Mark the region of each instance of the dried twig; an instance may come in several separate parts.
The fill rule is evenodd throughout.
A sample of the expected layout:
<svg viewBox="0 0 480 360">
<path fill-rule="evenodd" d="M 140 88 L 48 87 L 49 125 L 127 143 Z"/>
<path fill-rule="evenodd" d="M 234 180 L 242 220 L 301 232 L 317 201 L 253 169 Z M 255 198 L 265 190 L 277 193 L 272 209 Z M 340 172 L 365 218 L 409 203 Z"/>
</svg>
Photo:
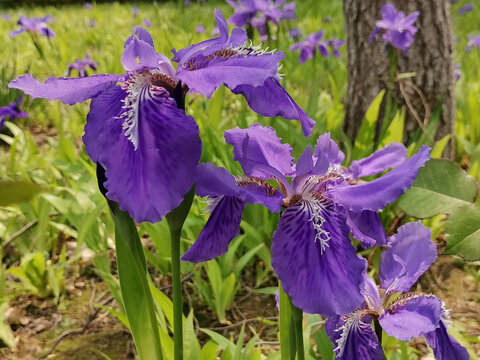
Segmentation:
<svg viewBox="0 0 480 360">
<path fill-rule="evenodd" d="M 246 319 L 231 325 L 224 326 L 220 327 L 211 327 L 205 329 L 216 331 L 234 328 L 238 327 L 250 322 L 268 320 L 277 320 L 279 319 L 278 315 L 273 317 L 261 317 Z"/>
</svg>

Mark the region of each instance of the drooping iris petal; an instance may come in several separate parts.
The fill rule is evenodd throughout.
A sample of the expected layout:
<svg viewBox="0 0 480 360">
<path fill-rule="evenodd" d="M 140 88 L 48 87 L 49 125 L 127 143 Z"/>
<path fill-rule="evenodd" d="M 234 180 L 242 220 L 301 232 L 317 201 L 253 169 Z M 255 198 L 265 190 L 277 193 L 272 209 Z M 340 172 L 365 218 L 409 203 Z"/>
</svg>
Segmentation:
<svg viewBox="0 0 480 360">
<path fill-rule="evenodd" d="M 139 93 L 129 126 L 126 129 L 124 117 L 111 119 L 105 124 L 102 136 L 109 136 L 110 141 L 104 141 L 104 148 L 99 157 L 99 161 L 106 169 L 107 182 L 105 182 L 108 198 L 115 201 L 138 222 L 146 221 L 155 222 L 160 221 L 163 216 L 179 205 L 187 191 L 191 188 L 196 167 L 201 155 L 201 146 L 198 127 L 193 118 L 177 108 L 174 100 L 168 97 L 157 88 L 152 88 L 146 84 Z M 134 138 L 127 136 L 127 132 L 134 126 L 136 130 Z"/>
<path fill-rule="evenodd" d="M 429 346 L 433 349 L 434 355 L 436 360 L 466 360 L 471 359 L 466 349 L 459 344 L 454 338 L 448 335 L 446 327 L 443 321 L 440 322 L 436 330 L 426 334 L 425 333 L 425 337 Z"/>
<path fill-rule="evenodd" d="M 357 179 L 358 178 L 379 174 L 386 170 L 393 168 L 402 164 L 407 159 L 407 150 L 403 144 L 397 143 L 392 143 L 375 152 L 366 158 L 352 162 L 349 168 L 353 178 Z"/>
<path fill-rule="evenodd" d="M 336 355 L 335 359 L 340 360 L 381 360 L 384 358 L 383 351 L 369 321 L 363 321 L 364 309 L 360 309 L 355 312 L 346 316 L 337 316 L 327 319 L 325 327 L 327 334 L 334 345 L 334 350 Z"/>
<path fill-rule="evenodd" d="M 437 256 L 437 251 L 436 246 L 431 240 L 431 231 L 419 222 L 408 223 L 400 227 L 396 235 L 392 236 L 389 240 L 390 247 L 382 253 L 380 267 L 381 288 L 386 289 L 390 287 L 394 290 L 401 292 L 407 292 L 418 279 L 430 266 L 435 260 Z M 400 263 L 397 259 L 401 259 Z"/>
<path fill-rule="evenodd" d="M 38 80 L 34 79 L 32 75 L 28 74 L 19 77 L 9 83 L 9 87 L 19 89 L 35 98 L 44 98 L 50 100 L 59 100 L 66 104 L 70 105 L 87 100 L 96 96 L 107 89 L 115 85 L 117 81 L 121 81 L 124 75 L 116 75 L 112 74 L 106 75 L 95 75 L 83 78 L 66 78 L 62 77 L 58 78 L 52 77 L 48 78 L 44 83 L 39 82 Z"/>
<path fill-rule="evenodd" d="M 404 294 L 397 299 L 388 307 L 383 315 L 379 319 L 380 324 L 385 331 L 391 336 L 393 336 L 402 341 L 408 341 L 415 337 L 424 335 L 435 330 L 439 323 L 443 311 L 441 300 L 432 295 Z"/>
<path fill-rule="evenodd" d="M 315 123 L 296 103 L 275 77 L 269 77 L 261 86 L 256 86 L 252 83 L 241 85 L 231 89 L 233 93 L 244 95 L 251 109 L 263 116 L 273 117 L 274 116 L 281 116 L 287 119 L 298 120 L 300 121 L 304 135 L 309 137 L 314 127 Z"/>
<path fill-rule="evenodd" d="M 207 261 L 212 259 L 227 252 L 230 241 L 239 234 L 242 213 L 246 203 L 242 200 L 236 197 L 230 196 L 222 196 L 216 204 L 210 217 L 198 238 L 189 250 L 183 255 L 182 260 L 197 263 Z"/>
<path fill-rule="evenodd" d="M 426 146 L 422 146 L 418 153 L 414 155 L 401 165 L 379 178 L 369 182 L 357 185 L 347 185 L 340 187 L 335 187 L 329 190 L 329 194 L 334 201 L 342 205 L 348 210 L 357 211 L 367 210 L 376 211 L 384 208 L 386 204 L 391 203 L 397 199 L 400 195 L 412 185 L 417 176 L 419 168 L 423 167 L 430 157 L 430 148 Z"/>
<path fill-rule="evenodd" d="M 245 56 L 223 57 L 219 56 L 212 59 L 197 59 L 198 63 L 190 64 L 191 68 L 179 67 L 177 74 L 181 81 L 186 83 L 192 92 L 198 92 L 205 96 L 210 97 L 217 88 L 224 84 L 231 90 L 235 90 L 237 87 L 246 83 L 253 87 L 262 86 L 268 78 L 275 77 L 277 74 L 279 61 L 286 56 L 281 52 L 260 55 L 258 56 Z"/>
<path fill-rule="evenodd" d="M 276 274 L 282 282 L 282 288 L 291 296 L 293 303 L 307 313 L 317 313 L 327 316 L 352 312 L 362 304 L 363 298 L 360 292 L 360 286 L 363 280 L 362 273 L 365 268 L 365 260 L 357 257 L 348 237 L 348 233 L 342 213 L 334 209 L 332 204 L 323 204 L 303 200 L 287 208 L 281 217 L 276 231 L 273 236 L 272 251 L 272 265 Z"/>
<path fill-rule="evenodd" d="M 234 147 L 234 160 L 239 161 L 246 175 L 255 176 L 261 178 L 272 178 L 272 174 L 265 171 L 265 167 L 276 170 L 282 176 L 291 172 L 293 160 L 292 155 L 292 147 L 288 144 L 282 144 L 281 139 L 278 138 L 273 128 L 262 126 L 258 124 L 254 124 L 247 129 L 242 129 L 238 127 L 225 132 L 225 138 L 226 142 Z"/>
<path fill-rule="evenodd" d="M 85 126 L 85 133 L 83 137 L 83 141 L 85 145 L 85 150 L 93 162 L 99 162 L 101 155 L 112 140 L 111 134 L 103 130 L 112 123 L 121 122 L 117 117 L 123 112 L 123 101 L 127 94 L 121 87 L 117 85 L 110 88 L 103 92 L 99 95 L 92 99 L 90 106 L 90 110 L 87 116 L 87 122 Z"/>
<path fill-rule="evenodd" d="M 365 210 L 360 212 L 355 212 L 349 211 L 347 215 L 347 223 L 354 237 L 362 242 L 362 247 L 367 248 L 377 245 L 378 246 L 386 246 L 386 235 L 383 226 L 377 213 L 369 210 Z"/>
</svg>

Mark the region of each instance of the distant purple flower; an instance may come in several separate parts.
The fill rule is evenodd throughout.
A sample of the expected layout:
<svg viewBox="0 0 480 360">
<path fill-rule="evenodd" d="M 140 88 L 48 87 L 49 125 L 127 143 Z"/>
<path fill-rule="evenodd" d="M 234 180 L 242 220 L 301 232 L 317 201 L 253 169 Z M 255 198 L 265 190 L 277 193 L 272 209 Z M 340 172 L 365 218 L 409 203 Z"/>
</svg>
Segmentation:
<svg viewBox="0 0 480 360">
<path fill-rule="evenodd" d="M 139 11 L 138 7 L 134 5 L 133 7 L 132 5 L 132 14 L 134 19 L 136 19 L 139 13 Z"/>
<path fill-rule="evenodd" d="M 96 25 L 96 20 L 94 19 L 90 19 L 89 22 L 89 27 L 92 28 Z"/>
<path fill-rule="evenodd" d="M 453 4 L 457 3 L 459 1 L 457 0 L 450 0 L 450 3 Z"/>
<path fill-rule="evenodd" d="M 23 100 L 23 95 L 19 95 L 21 96 L 14 102 L 10 102 L 10 104 L 9 105 L 4 107 L 0 107 L 0 130 L 1 132 L 4 127 L 6 119 L 12 120 L 17 118 L 21 118 L 28 117 L 27 113 L 20 109 L 20 106 Z"/>
<path fill-rule="evenodd" d="M 92 3 L 88 2 L 85 2 L 84 4 L 84 8 L 88 10 L 94 9 L 93 8 L 93 7 Z"/>
<path fill-rule="evenodd" d="M 152 22 L 150 20 L 146 19 L 145 18 L 142 22 L 142 23 L 145 27 L 149 27 L 148 28 L 152 26 Z"/>
<path fill-rule="evenodd" d="M 469 40 L 466 48 L 466 52 L 468 52 L 474 47 L 478 47 L 476 48 L 480 49 L 480 35 L 478 35 L 474 36 L 469 34 L 468 36 L 468 40 Z"/>
<path fill-rule="evenodd" d="M 336 359 L 349 360 L 382 360 L 384 356 L 380 343 L 371 326 L 372 319 L 377 318 L 380 325 L 387 334 L 403 341 L 408 341 L 415 337 L 425 336 L 429 345 L 433 348 L 436 360 L 463 360 L 470 359 L 467 351 L 448 335 L 446 328 L 449 323 L 449 315 L 442 301 L 435 296 L 407 292 L 418 279 L 437 258 L 437 250 L 435 245 L 431 240 L 431 231 L 418 222 L 404 225 L 400 227 L 397 234 L 388 239 L 388 248 L 381 256 L 380 271 L 381 289 L 385 290 L 381 297 L 375 283 L 364 272 L 364 282 L 362 292 L 364 299 L 364 304 L 350 314 L 342 316 L 336 316 L 327 320 L 326 331 L 335 346 Z M 396 293 L 404 293 L 396 297 L 391 297 Z"/>
<path fill-rule="evenodd" d="M 184 2 L 184 6 L 187 7 L 189 7 L 191 5 L 191 1 L 189 0 L 185 0 Z"/>
<path fill-rule="evenodd" d="M 219 26 L 216 26 L 212 28 L 212 32 L 211 35 L 215 37 L 218 37 L 220 35 L 220 31 L 218 27 Z"/>
<path fill-rule="evenodd" d="M 333 40 L 328 40 L 327 43 L 331 50 L 334 56 L 339 58 L 341 57 L 341 53 L 337 50 L 344 44 L 344 40 L 339 40 L 331 39 Z"/>
<path fill-rule="evenodd" d="M 353 169 L 346 170 L 340 165 L 345 157 L 328 133 L 319 137 L 312 157 L 312 147 L 308 146 L 293 166 L 292 149 L 289 144 L 283 144 L 273 129 L 256 124 L 246 129 L 236 128 L 225 132 L 225 141 L 234 147 L 234 159 L 240 162 L 245 175 L 232 176 L 226 169 L 217 167 L 209 163 L 199 165 L 196 176 L 196 194 L 207 198 L 211 215 L 198 239 L 184 255 L 182 260 L 196 263 L 210 260 L 226 252 L 230 241 L 239 234 L 242 212 L 247 203 L 263 203 L 271 212 L 279 212 L 284 208 L 272 240 L 272 265 L 286 293 L 291 296 L 293 303 L 307 313 L 317 313 L 327 316 L 348 313 L 359 307 L 364 299 L 359 288 L 363 281 L 362 273 L 366 264 L 364 259 L 357 257 L 355 248 L 351 245 L 350 232 L 367 247 L 377 244 L 385 245 L 386 237 L 377 212 L 393 201 L 412 185 L 420 169 L 429 158 L 429 147 L 422 147 L 417 154 L 406 160 L 407 150 L 402 144 L 392 144 L 364 159 L 356 162 Z M 370 182 L 357 181 L 358 177 L 376 175 L 398 165 L 395 169 Z M 277 186 L 266 180 L 274 180 Z"/>
<path fill-rule="evenodd" d="M 460 80 L 461 76 L 460 64 L 455 64 L 455 68 L 454 73 L 455 73 L 455 77 L 457 81 Z"/>
<path fill-rule="evenodd" d="M 55 37 L 55 33 L 50 28 L 47 24 L 53 22 L 53 20 L 48 14 L 44 17 L 40 18 L 35 17 L 33 18 L 28 18 L 23 15 L 21 15 L 17 23 L 20 27 L 18 29 L 11 32 L 9 37 L 14 37 L 26 31 L 32 33 L 36 33 L 48 37 Z"/>
<path fill-rule="evenodd" d="M 330 56 L 327 48 L 329 45 L 328 41 L 322 39 L 324 33 L 321 29 L 320 31 L 308 35 L 304 41 L 294 44 L 290 47 L 290 51 L 294 51 L 300 48 L 300 54 L 299 63 L 302 64 L 307 60 L 313 58 L 317 50 L 318 49 L 322 56 Z"/>
<path fill-rule="evenodd" d="M 87 69 L 89 66 L 92 70 L 96 71 L 97 69 L 97 62 L 91 60 L 89 54 L 86 54 L 83 60 L 77 59 L 75 60 L 73 64 L 71 64 L 67 63 L 68 67 L 66 75 L 67 77 L 71 76 L 72 73 L 75 69 L 78 73 L 78 77 L 86 77 L 88 76 Z"/>
<path fill-rule="evenodd" d="M 216 8 L 215 17 L 220 33 L 219 37 L 207 40 L 178 51 L 172 50 L 174 56 L 173 60 L 178 63 L 177 74 L 180 80 L 188 86 L 191 92 L 197 92 L 209 97 L 220 86 L 224 84 L 234 93 L 244 95 L 251 109 L 261 115 L 270 117 L 281 116 L 287 119 L 300 120 L 304 135 L 310 135 L 315 123 L 295 102 L 280 84 L 281 77 L 278 73 L 279 63 L 285 56 L 282 52 L 267 52 L 248 44 L 246 32 L 240 28 L 234 29 L 229 37 L 228 26 L 220 11 Z"/>
<path fill-rule="evenodd" d="M 414 40 L 414 35 L 418 29 L 413 25 L 421 13 L 418 11 L 414 12 L 407 16 L 406 16 L 404 12 L 397 10 L 394 5 L 387 3 L 381 9 L 382 20 L 376 22 L 376 27 L 370 37 L 370 41 L 373 41 L 377 34 L 383 31 L 383 35 L 382 37 L 384 41 L 394 47 L 403 51 L 405 55 L 408 54 L 408 51 Z"/>
<path fill-rule="evenodd" d="M 43 83 L 36 80 L 30 75 L 23 75 L 9 83 L 9 87 L 19 89 L 35 98 L 45 98 L 51 100 L 59 100 L 70 105 L 92 99 L 83 138 L 86 152 L 92 160 L 106 169 L 106 196 L 119 204 L 120 208 L 128 212 L 138 222 L 146 221 L 155 222 L 159 221 L 168 213 L 179 205 L 192 186 L 196 167 L 201 155 L 201 144 L 198 127 L 192 116 L 187 116 L 182 108 L 183 92 L 175 71 L 167 57 L 155 52 L 152 36 L 145 29 L 137 27 L 135 33 L 126 40 L 121 61 L 126 73 L 121 75 L 109 74 L 96 75 L 82 78 L 49 78 Z"/>
<path fill-rule="evenodd" d="M 200 24 L 195 27 L 196 32 L 200 33 L 204 33 L 206 32 L 205 28 L 201 25 Z"/>
<path fill-rule="evenodd" d="M 323 23 L 331 23 L 332 19 L 330 17 L 326 16 L 327 17 L 323 17 L 322 20 Z"/>
<path fill-rule="evenodd" d="M 289 33 L 290 38 L 294 40 L 294 41 L 298 41 L 302 36 L 302 32 L 297 28 L 294 28 L 290 30 Z"/>
<path fill-rule="evenodd" d="M 460 15 L 464 15 L 464 14 L 473 10 L 473 5 L 474 4 L 470 3 L 466 5 L 460 9 L 459 8 L 459 13 Z"/>
<path fill-rule="evenodd" d="M 7 21 L 11 20 L 11 16 L 8 14 L 2 14 L 1 17 L 2 19 Z"/>
</svg>

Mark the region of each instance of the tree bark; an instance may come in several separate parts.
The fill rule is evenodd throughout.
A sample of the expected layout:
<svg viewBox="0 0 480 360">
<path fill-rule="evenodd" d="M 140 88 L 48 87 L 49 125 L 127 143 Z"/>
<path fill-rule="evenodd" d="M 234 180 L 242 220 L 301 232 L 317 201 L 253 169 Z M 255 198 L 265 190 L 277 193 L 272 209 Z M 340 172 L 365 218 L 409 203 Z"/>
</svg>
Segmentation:
<svg viewBox="0 0 480 360">
<path fill-rule="evenodd" d="M 419 126 L 412 109 L 416 111 L 422 122 L 428 112 L 426 103 L 431 114 L 441 107 L 440 122 L 436 135 L 437 139 L 454 132 L 455 105 L 454 41 L 451 25 L 449 0 L 391 0 L 397 9 L 409 14 L 414 11 L 421 11 L 415 25 L 419 29 L 415 36 L 415 40 L 410 49 L 408 56 L 399 55 L 397 73 L 415 72 L 416 76 L 407 80 L 417 86 L 421 94 L 404 82 L 402 88 L 409 101 L 405 101 L 405 95 L 401 93 L 399 82 L 395 84 L 395 101 L 400 104 L 410 103 L 405 124 L 404 141 L 408 141 Z M 372 32 L 375 28 L 375 22 L 381 18 L 380 11 L 386 0 L 343 0 L 347 34 L 347 47 L 348 81 L 344 125 L 344 132 L 354 142 L 365 114 L 370 104 L 379 92 L 387 87 L 389 67 L 388 57 L 384 42 L 379 35 L 372 43 L 369 39 Z M 445 152 L 445 156 L 454 157 L 453 136 Z"/>
</svg>

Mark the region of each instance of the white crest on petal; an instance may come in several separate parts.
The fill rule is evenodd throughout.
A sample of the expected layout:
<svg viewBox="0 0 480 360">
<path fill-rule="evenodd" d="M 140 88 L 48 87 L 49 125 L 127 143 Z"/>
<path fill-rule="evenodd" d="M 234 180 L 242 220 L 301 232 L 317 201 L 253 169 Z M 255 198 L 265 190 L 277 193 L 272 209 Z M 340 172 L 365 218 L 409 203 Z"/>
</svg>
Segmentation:
<svg viewBox="0 0 480 360">
<path fill-rule="evenodd" d="M 340 337 L 336 341 L 336 346 L 333 350 L 335 351 L 337 355 L 336 357 L 342 357 L 348 337 L 353 328 L 354 331 L 358 331 L 360 327 L 365 326 L 371 326 L 365 323 L 361 320 L 366 314 L 366 310 L 361 308 L 348 315 L 340 317 L 344 322 L 342 326 L 335 330 L 335 332 L 340 332 Z"/>
<path fill-rule="evenodd" d="M 219 195 L 221 196 L 206 196 L 202 201 L 205 205 L 202 211 L 201 215 L 204 215 L 212 213 L 220 201 L 223 199 L 224 195 Z"/>
</svg>

